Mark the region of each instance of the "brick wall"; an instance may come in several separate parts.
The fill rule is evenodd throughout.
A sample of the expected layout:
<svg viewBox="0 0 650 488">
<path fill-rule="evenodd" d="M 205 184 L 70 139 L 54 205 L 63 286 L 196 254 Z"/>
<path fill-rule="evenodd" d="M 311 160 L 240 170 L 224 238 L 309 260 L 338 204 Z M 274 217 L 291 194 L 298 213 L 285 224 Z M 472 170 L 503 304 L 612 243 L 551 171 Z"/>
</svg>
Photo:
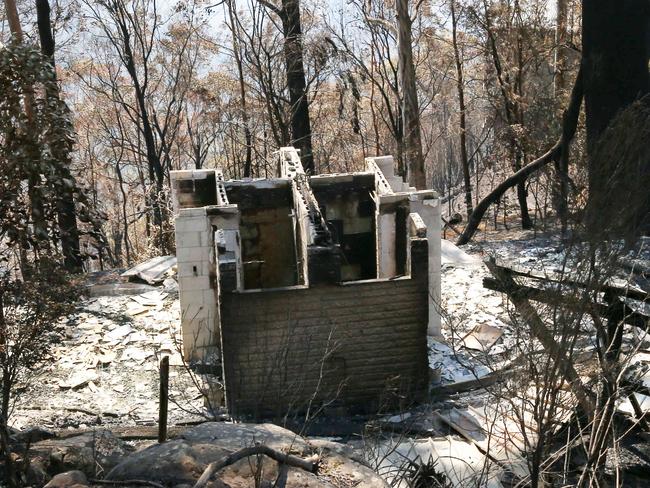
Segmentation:
<svg viewBox="0 0 650 488">
<path fill-rule="evenodd" d="M 330 401 L 332 406 L 344 406 L 350 411 L 376 412 L 380 407 L 420 400 L 426 394 L 428 375 L 427 342 L 428 305 L 427 256 L 427 239 L 413 239 L 411 243 L 412 276 L 391 280 L 376 280 L 340 285 L 321 285 L 310 288 L 243 293 L 224 293 L 221 298 L 221 329 L 227 402 L 231 413 L 238 416 L 283 415 L 287 410 L 304 411 L 311 405 L 312 410 Z"/>
</svg>

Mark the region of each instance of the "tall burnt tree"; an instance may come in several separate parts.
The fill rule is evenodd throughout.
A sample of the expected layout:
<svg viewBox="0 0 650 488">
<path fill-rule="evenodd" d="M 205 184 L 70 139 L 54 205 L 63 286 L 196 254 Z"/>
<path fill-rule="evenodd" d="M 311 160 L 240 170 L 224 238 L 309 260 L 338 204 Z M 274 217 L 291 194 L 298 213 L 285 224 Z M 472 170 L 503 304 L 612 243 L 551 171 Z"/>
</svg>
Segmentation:
<svg viewBox="0 0 650 488">
<path fill-rule="evenodd" d="M 646 0 L 622 0 L 615 2 L 604 0 L 582 1 L 583 17 L 583 50 L 582 67 L 584 74 L 584 93 L 585 101 L 589 180 L 589 195 L 587 224 L 591 231 L 598 234 L 604 229 L 616 226 L 615 221 L 621 219 L 630 222 L 624 214 L 628 212 L 639 212 L 633 227 L 648 222 L 648 202 L 647 189 L 639 188 L 639 195 L 630 195 L 630 186 L 639 176 L 647 178 L 650 173 L 650 161 L 628 162 L 634 167 L 620 168 L 626 158 L 612 158 L 606 161 L 594 156 L 609 124 L 619 112 L 649 92 L 649 79 L 648 66 L 649 54 L 648 43 L 650 31 L 650 2 Z M 639 229 L 627 228 L 622 231 L 636 233 Z M 631 203 L 642 205 L 637 209 L 629 209 Z M 627 148 L 621 147 L 621 154 Z M 638 141 L 644 145 L 648 141 Z"/>
<path fill-rule="evenodd" d="M 232 47 L 233 57 L 236 63 L 239 86 L 241 113 L 243 125 L 244 136 L 246 147 L 246 157 L 244 166 L 243 177 L 252 177 L 252 136 L 250 128 L 248 112 L 246 101 L 246 88 L 238 29 L 239 25 L 235 18 L 237 14 L 233 4 L 233 0 L 228 0 L 226 3 L 227 13 L 226 24 L 232 32 Z"/>
<path fill-rule="evenodd" d="M 71 185 L 63 184 L 60 189 L 60 199 L 57 205 L 57 217 L 59 228 L 61 246 L 64 257 L 64 263 L 67 270 L 71 272 L 78 272 L 82 270 L 83 261 L 80 254 L 79 235 L 74 197 Z M 49 97 L 60 99 L 56 79 L 55 60 L 54 56 L 55 42 L 51 27 L 49 0 L 36 0 L 37 21 L 39 37 L 41 46 L 41 51 L 51 62 L 54 82 L 50 86 Z M 54 156 L 62 159 L 65 164 L 60 167 L 65 171 L 62 175 L 63 181 L 71 181 L 72 177 L 69 170 L 70 161 L 69 154 L 62 153 Z"/>
<path fill-rule="evenodd" d="M 315 169 L 312 146 L 311 122 L 309 111 L 309 102 L 307 94 L 307 87 L 303 57 L 302 29 L 300 14 L 300 0 L 282 0 L 281 8 L 265 0 L 260 0 L 260 3 L 276 14 L 281 20 L 284 42 L 284 52 L 287 86 L 289 93 L 291 120 L 291 142 L 300 152 L 302 163 L 307 172 L 314 173 Z"/>
<path fill-rule="evenodd" d="M 559 108 L 564 101 L 564 93 L 566 90 L 566 81 L 565 72 L 568 66 L 567 39 L 568 35 L 567 28 L 568 5 L 566 0 L 556 0 L 556 19 L 554 73 L 554 86 L 553 92 L 556 107 Z M 564 152 L 563 157 L 561 157 L 556 166 L 557 171 L 559 176 L 558 181 L 554 189 L 555 204 L 561 223 L 562 232 L 565 233 L 567 229 L 569 180 L 568 153 Z"/>
<path fill-rule="evenodd" d="M 154 11 L 148 11 L 142 3 L 118 0 L 104 0 L 92 5 L 93 18 L 98 21 L 103 33 L 115 50 L 130 79 L 137 108 L 131 108 L 144 142 L 144 155 L 147 161 L 149 181 L 152 187 L 148 200 L 153 216 L 153 220 L 157 233 L 155 244 L 162 251 L 166 250 L 163 227 L 167 218 L 166 211 L 164 186 L 165 174 L 159 146 L 156 142 L 156 133 L 150 107 L 146 102 L 152 89 L 149 83 L 149 64 L 153 51 L 154 36 L 160 25 L 155 3 L 146 6 Z M 154 20 L 150 26 L 146 19 L 150 14 Z"/>
<path fill-rule="evenodd" d="M 451 0 L 450 6 L 452 33 L 452 41 L 456 71 L 456 85 L 458 96 L 459 111 L 460 147 L 460 153 L 465 194 L 465 202 L 468 218 L 473 212 L 471 183 L 470 164 L 467 149 L 467 133 L 466 112 L 464 80 L 463 66 L 458 39 L 458 17 L 456 0 Z"/>
<path fill-rule="evenodd" d="M 83 75 L 85 84 L 105 100 L 119 107 L 125 123 L 135 127 L 135 134 L 128 139 L 138 144 L 130 148 L 131 155 L 137 162 L 146 164 L 146 174 L 139 175 L 142 186 L 146 192 L 145 198 L 147 223 L 146 232 L 159 252 L 166 253 L 172 248 L 168 202 L 169 171 L 173 168 L 177 140 L 181 125 L 183 108 L 198 64 L 196 29 L 200 27 L 191 8 L 185 12 L 186 19 L 177 25 L 172 14 L 163 16 L 155 0 L 102 0 L 98 2 L 82 0 L 89 16 L 101 34 L 96 36 L 93 42 L 99 53 L 92 61 L 91 66 Z M 153 221 L 153 228 L 148 224 Z"/>
<path fill-rule="evenodd" d="M 422 149 L 419 105 L 418 100 L 416 79 L 412 48 L 412 19 L 409 12 L 409 0 L 396 0 L 399 60 L 398 65 L 401 92 L 404 142 L 404 154 L 407 160 L 406 164 L 409 184 L 420 190 L 426 189 L 426 178 L 424 168 L 424 159 Z"/>
<path fill-rule="evenodd" d="M 517 135 L 516 127 L 525 127 L 524 118 L 524 110 L 521 103 L 523 95 L 523 41 L 524 27 L 521 21 L 521 6 L 519 2 L 515 1 L 512 6 L 512 12 L 508 11 L 508 22 L 514 36 L 512 40 L 514 51 L 511 62 L 516 67 L 510 74 L 506 65 L 508 60 L 504 59 L 497 42 L 498 20 L 490 2 L 483 0 L 484 17 L 483 21 L 487 36 L 489 55 L 492 59 L 497 85 L 503 101 L 503 112 L 505 121 L 508 127 L 507 134 L 508 143 L 515 173 L 521 170 L 525 163 L 525 156 L 521 139 Z M 517 197 L 520 209 L 521 219 L 521 225 L 523 229 L 531 229 L 533 224 L 528 207 L 528 193 L 525 179 L 517 183 Z"/>
<path fill-rule="evenodd" d="M 47 235 L 47 227 L 44 216 L 45 212 L 43 206 L 42 196 L 39 190 L 41 185 L 40 176 L 37 172 L 33 171 L 28 177 L 29 196 L 31 209 L 31 216 L 35 238 L 37 239 L 33 242 L 39 242 L 47 247 L 48 243 L 46 239 L 44 239 Z M 16 3 L 15 0 L 4 0 L 5 12 L 12 37 L 14 42 L 21 45 L 24 41 L 24 37 Z M 24 103 L 25 115 L 29 124 L 32 125 L 34 121 L 34 98 L 33 87 L 27 85 L 23 87 L 24 89 Z M 21 247 L 23 266 L 27 265 L 24 253 L 28 245 L 25 241 Z M 29 131 L 33 131 L 30 127 Z"/>
</svg>

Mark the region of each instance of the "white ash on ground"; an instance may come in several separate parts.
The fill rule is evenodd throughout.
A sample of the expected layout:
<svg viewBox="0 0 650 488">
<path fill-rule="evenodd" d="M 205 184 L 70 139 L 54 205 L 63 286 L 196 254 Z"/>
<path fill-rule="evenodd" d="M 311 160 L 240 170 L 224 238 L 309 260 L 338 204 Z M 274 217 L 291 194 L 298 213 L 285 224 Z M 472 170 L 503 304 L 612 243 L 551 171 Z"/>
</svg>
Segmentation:
<svg viewBox="0 0 650 488">
<path fill-rule="evenodd" d="M 180 333 L 180 310 L 177 295 L 156 290 L 139 295 L 127 296 L 103 296 L 80 301 L 77 310 L 56 325 L 61 338 L 52 345 L 50 362 L 39 377 L 26 381 L 17 397 L 17 404 L 12 415 L 13 427 L 20 428 L 35 424 L 51 428 L 82 428 L 100 424 L 117 424 L 121 425 L 152 424 L 157 423 L 159 387 L 159 361 L 165 355 L 170 356 L 170 392 L 169 423 L 175 424 L 197 420 L 204 414 L 203 399 L 193 377 L 183 363 L 177 339 Z"/>
<path fill-rule="evenodd" d="M 441 302 L 442 318 L 442 338 L 429 338 L 429 365 L 435 371 L 439 371 L 442 384 L 457 383 L 478 379 L 492 372 L 494 368 L 494 361 L 487 361 L 486 354 L 492 355 L 492 360 L 499 354 L 505 351 L 511 338 L 511 324 L 503 294 L 483 288 L 482 279 L 490 273 L 482 262 L 483 256 L 478 248 L 469 254 L 452 245 L 448 245 L 451 258 L 446 260 L 443 253 Z M 483 347 L 479 350 L 471 349 L 465 338 L 474 331 L 487 326 L 501 332 L 502 336 L 487 347 Z"/>
<path fill-rule="evenodd" d="M 504 231 L 482 234 L 482 239 L 458 248 L 447 242 L 443 247 L 441 306 L 443 319 L 441 340 L 429 338 L 429 364 L 432 369 L 440 371 L 441 384 L 458 383 L 478 379 L 496 371 L 515 359 L 511 354 L 519 349 L 515 346 L 521 335 L 512 319 L 512 310 L 504 294 L 484 288 L 482 280 L 491 274 L 481 260 L 491 257 L 536 273 L 549 275 L 566 273 L 572 269 L 571 261 L 580 257 L 580 243 L 571 248 L 557 235 L 538 235 L 531 231 L 513 230 L 506 235 Z M 620 261 L 631 262 L 635 267 L 634 272 L 624 266 L 617 268 L 615 277 L 633 283 L 647 279 L 639 270 L 650 269 L 650 242 L 643 240 L 639 248 L 623 252 L 619 249 L 614 250 L 621 255 Z M 626 327 L 623 340 L 625 346 L 636 347 L 648 340 L 647 333 L 641 334 L 635 327 Z M 583 352 L 592 351 L 594 347 L 590 318 L 583 317 L 585 337 L 579 344 Z M 477 340 L 486 330 L 501 336 L 485 344 Z M 632 307 L 642 307 L 646 313 L 650 309 L 650 304 L 636 302 Z"/>
</svg>

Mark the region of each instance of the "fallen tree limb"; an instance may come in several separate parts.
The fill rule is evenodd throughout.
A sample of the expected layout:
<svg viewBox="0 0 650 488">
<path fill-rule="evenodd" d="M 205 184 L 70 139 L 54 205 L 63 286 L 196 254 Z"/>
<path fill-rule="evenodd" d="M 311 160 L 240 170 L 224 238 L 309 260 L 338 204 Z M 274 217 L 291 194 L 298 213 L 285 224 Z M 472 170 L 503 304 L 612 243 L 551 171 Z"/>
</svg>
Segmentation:
<svg viewBox="0 0 650 488">
<path fill-rule="evenodd" d="M 71 412 L 83 413 L 95 417 L 106 416 L 110 417 L 119 418 L 120 414 L 116 412 L 106 411 L 95 411 L 87 409 L 80 407 L 61 407 L 60 410 Z M 28 406 L 20 407 L 25 410 L 36 410 L 45 411 L 43 410 L 54 411 L 59 409 L 54 408 L 48 408 L 38 405 L 28 405 Z"/>
<path fill-rule="evenodd" d="M 103 411 L 97 412 L 87 409 L 80 407 L 64 407 L 64 410 L 71 412 L 75 412 L 97 417 L 104 416 L 119 418 L 120 415 L 118 413 L 109 411 Z"/>
<path fill-rule="evenodd" d="M 562 273 L 546 272 L 542 274 L 516 265 L 504 264 L 498 258 L 495 262 L 497 266 L 508 270 L 510 274 L 541 281 L 585 289 L 597 289 L 610 295 L 624 298 L 628 298 L 642 302 L 650 302 L 650 292 L 630 283 L 624 281 L 611 279 L 604 282 L 595 284 L 583 281 L 570 273 L 566 272 Z"/>
<path fill-rule="evenodd" d="M 551 305 L 560 303 L 572 306 L 587 306 L 596 313 L 602 316 L 607 316 L 609 310 L 609 306 L 601 303 L 590 302 L 586 303 L 569 295 L 563 295 L 561 291 L 546 289 L 542 289 L 525 285 L 517 285 L 517 289 L 515 292 L 519 297 Z M 625 323 L 643 330 L 648 330 L 650 318 L 636 311 L 623 302 L 621 305 L 622 309 L 621 320 Z M 505 293 L 512 292 L 498 280 L 486 276 L 483 280 L 483 287 L 495 291 Z"/>
<path fill-rule="evenodd" d="M 462 245 L 467 243 L 471 240 L 488 208 L 494 203 L 498 201 L 507 190 L 523 182 L 532 174 L 551 162 L 559 159 L 562 155 L 563 150 L 572 140 L 576 132 L 583 95 L 582 68 L 576 78 L 572 92 L 569 105 L 563 115 L 563 123 L 561 136 L 551 149 L 537 159 L 528 164 L 506 179 L 484 198 L 479 203 L 468 218 L 468 223 L 456 242 L 457 245 Z"/>
<path fill-rule="evenodd" d="M 204 488 L 215 473 L 227 466 L 231 465 L 244 458 L 261 454 L 268 456 L 279 463 L 284 464 L 302 469 L 311 473 L 316 473 L 318 468 L 319 457 L 316 455 L 306 459 L 281 452 L 264 445 L 258 445 L 241 449 L 224 458 L 209 464 L 204 471 L 199 479 L 195 484 L 193 488 Z"/>
<path fill-rule="evenodd" d="M 121 481 L 115 480 L 101 480 L 93 479 L 89 481 L 93 484 L 99 484 L 117 486 L 126 486 L 133 485 L 144 486 L 148 486 L 154 488 L 165 488 L 164 486 L 158 483 L 152 481 L 146 480 L 125 480 Z"/>
<path fill-rule="evenodd" d="M 455 383 L 447 384 L 436 387 L 435 392 L 436 396 L 449 395 L 466 392 L 477 389 L 485 389 L 500 381 L 506 380 L 518 371 L 510 366 L 506 366 L 506 368 L 493 372 L 481 377 Z"/>
<path fill-rule="evenodd" d="M 619 257 L 618 261 L 620 264 L 626 271 L 631 272 L 637 275 L 646 276 L 650 277 L 650 264 L 647 260 L 633 259 L 628 258 L 624 257 Z"/>
<path fill-rule="evenodd" d="M 462 233 L 456 229 L 455 224 L 452 223 L 448 221 L 443 217 L 440 218 L 443 222 L 443 233 L 447 229 L 451 229 L 456 235 L 460 235 Z"/>
<path fill-rule="evenodd" d="M 517 311 L 530 326 L 532 333 L 541 344 L 547 353 L 552 356 L 559 366 L 559 370 L 584 411 L 590 418 L 595 408 L 592 400 L 573 365 L 544 323 L 535 309 L 527 298 L 516 292 L 519 288 L 510 274 L 505 270 L 496 265 L 494 259 L 486 259 L 485 263 L 489 270 L 500 284 Z"/>
</svg>

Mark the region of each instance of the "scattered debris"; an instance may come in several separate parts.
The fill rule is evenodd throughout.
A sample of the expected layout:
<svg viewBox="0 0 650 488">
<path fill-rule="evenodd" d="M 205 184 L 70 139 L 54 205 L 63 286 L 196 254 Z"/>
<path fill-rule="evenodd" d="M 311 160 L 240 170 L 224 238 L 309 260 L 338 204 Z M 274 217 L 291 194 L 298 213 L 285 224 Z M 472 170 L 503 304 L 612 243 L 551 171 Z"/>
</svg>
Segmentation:
<svg viewBox="0 0 650 488">
<path fill-rule="evenodd" d="M 90 297 L 111 296 L 134 295 L 156 290 L 156 288 L 147 284 L 131 283 L 112 283 L 110 284 L 96 284 L 88 286 L 88 293 Z"/>
<path fill-rule="evenodd" d="M 81 387 L 98 380 L 99 377 L 96 372 L 89 370 L 84 370 L 86 371 L 75 372 L 71 374 L 69 378 L 65 381 L 59 382 L 59 386 L 64 389 L 71 388 L 73 389 Z"/>
<path fill-rule="evenodd" d="M 158 362 L 163 354 L 169 356 L 172 369 L 170 376 L 170 423 L 194 421 L 204 418 L 207 413 L 203 404 L 203 399 L 181 357 L 178 341 L 180 333 L 180 311 L 177 297 L 172 297 L 160 288 L 142 294 L 126 296 L 102 296 L 80 301 L 76 312 L 55 325 L 61 336 L 51 350 L 53 360 L 40 378 L 25 384 L 12 417 L 14 427 L 21 428 L 36 424 L 51 429 L 89 427 L 99 424 L 133 425 L 156 422 L 158 404 Z"/>
<path fill-rule="evenodd" d="M 163 287 L 164 291 L 171 294 L 176 293 L 178 293 L 179 289 L 179 287 L 177 282 L 174 278 L 168 277 L 170 278 L 166 278 L 163 282 Z"/>
<path fill-rule="evenodd" d="M 133 267 L 121 274 L 121 276 L 133 280 L 134 278 L 138 278 L 152 285 L 163 282 L 168 276 L 172 268 L 176 266 L 177 261 L 175 256 L 159 256 L 150 259 Z"/>
<path fill-rule="evenodd" d="M 481 351 L 488 351 L 499 339 L 503 334 L 503 330 L 488 324 L 479 324 L 468 334 L 461 340 L 462 344 L 465 348 Z"/>
<path fill-rule="evenodd" d="M 449 486 L 458 487 L 477 486 L 493 488 L 503 488 L 500 479 L 502 472 L 498 466 L 489 462 L 473 444 L 447 436 L 445 437 L 402 440 L 395 444 L 391 440 L 382 444 L 377 451 L 377 456 L 379 463 L 377 470 L 390 485 L 399 488 L 407 488 L 411 485 L 409 477 L 404 475 L 412 470 L 412 466 L 427 466 L 437 474 L 437 479 L 446 481 L 439 486 Z"/>
<path fill-rule="evenodd" d="M 492 371 L 489 367 L 473 359 L 471 356 L 455 350 L 451 347 L 434 339 L 429 336 L 429 365 L 431 369 L 440 371 L 443 384 L 453 383 L 457 384 L 478 379 L 490 374 Z"/>
</svg>

